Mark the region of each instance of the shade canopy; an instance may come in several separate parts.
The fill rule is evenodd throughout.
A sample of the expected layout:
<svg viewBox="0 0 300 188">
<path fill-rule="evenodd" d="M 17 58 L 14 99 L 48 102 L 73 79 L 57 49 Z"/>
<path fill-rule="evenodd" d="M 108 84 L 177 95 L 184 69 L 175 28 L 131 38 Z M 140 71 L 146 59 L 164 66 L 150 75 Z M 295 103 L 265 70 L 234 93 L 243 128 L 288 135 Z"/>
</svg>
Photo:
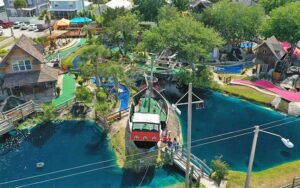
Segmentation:
<svg viewBox="0 0 300 188">
<path fill-rule="evenodd" d="M 70 25 L 70 20 L 63 18 L 62 19 L 57 21 L 56 25 L 60 27 L 66 27 Z"/>
<path fill-rule="evenodd" d="M 92 19 L 85 17 L 77 17 L 70 20 L 71 25 L 72 24 L 81 24 L 88 23 L 92 22 Z"/>
<path fill-rule="evenodd" d="M 109 1 L 107 4 L 106 2 L 106 6 L 108 6 L 108 7 L 113 9 L 120 8 L 124 8 L 129 10 L 133 8 L 133 3 L 129 1 L 125 0 L 113 0 Z"/>
</svg>

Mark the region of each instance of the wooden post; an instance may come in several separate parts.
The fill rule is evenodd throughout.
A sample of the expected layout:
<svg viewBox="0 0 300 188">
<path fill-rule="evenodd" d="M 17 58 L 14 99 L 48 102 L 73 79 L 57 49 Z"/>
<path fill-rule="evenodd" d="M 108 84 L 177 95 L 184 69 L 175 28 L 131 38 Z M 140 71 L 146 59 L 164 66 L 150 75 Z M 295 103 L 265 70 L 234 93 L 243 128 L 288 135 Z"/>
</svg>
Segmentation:
<svg viewBox="0 0 300 188">
<path fill-rule="evenodd" d="M 296 178 L 294 177 L 293 179 L 291 188 L 295 188 Z"/>
</svg>

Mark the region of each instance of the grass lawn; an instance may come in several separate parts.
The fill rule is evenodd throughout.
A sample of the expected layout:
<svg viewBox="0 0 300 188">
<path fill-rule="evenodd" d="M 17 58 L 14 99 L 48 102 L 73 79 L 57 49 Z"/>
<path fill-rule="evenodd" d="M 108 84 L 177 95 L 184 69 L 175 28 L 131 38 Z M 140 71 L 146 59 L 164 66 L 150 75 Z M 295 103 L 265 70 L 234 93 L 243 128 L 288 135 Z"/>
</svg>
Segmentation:
<svg viewBox="0 0 300 188">
<path fill-rule="evenodd" d="M 262 93 L 256 90 L 245 86 L 230 85 L 226 85 L 220 87 L 221 90 L 226 92 L 237 96 L 243 98 L 261 103 L 266 104 L 270 104 L 274 98 L 274 96 Z"/>
<path fill-rule="evenodd" d="M 124 143 L 125 137 L 125 133 L 126 129 L 123 127 L 119 129 L 119 130 L 116 134 L 112 135 L 110 139 L 110 142 L 112 146 L 116 152 L 117 157 L 118 161 L 118 165 L 119 163 L 120 167 L 122 167 L 124 166 L 124 162 L 125 161 L 121 160 L 125 158 L 125 141 Z"/>
<path fill-rule="evenodd" d="M 179 183 L 181 184 L 177 184 L 169 186 L 167 187 L 169 188 L 184 188 L 185 187 L 185 183 Z M 205 188 L 205 186 L 201 184 L 200 186 L 197 186 L 194 184 L 193 183 L 191 187 L 194 188 Z"/>
<path fill-rule="evenodd" d="M 8 38 L 10 37 L 0 36 L 0 42 Z"/>
<path fill-rule="evenodd" d="M 297 176 L 300 176 L 300 160 L 299 160 L 297 161 L 296 161 L 277 166 L 263 171 L 257 172 L 252 173 L 251 180 L 251 188 L 264 188 L 279 187 L 292 182 L 292 179 Z M 246 175 L 246 173 L 239 172 L 235 171 L 230 171 L 228 178 L 228 182 L 227 187 L 230 188 L 239 188 L 244 187 L 244 183 Z"/>
<path fill-rule="evenodd" d="M 53 100 L 52 99 L 52 104 L 54 104 L 56 106 L 74 97 L 75 97 L 75 83 L 76 85 L 74 78 L 69 74 L 65 74 L 63 80 L 63 84 L 61 92 L 61 95 Z"/>
</svg>

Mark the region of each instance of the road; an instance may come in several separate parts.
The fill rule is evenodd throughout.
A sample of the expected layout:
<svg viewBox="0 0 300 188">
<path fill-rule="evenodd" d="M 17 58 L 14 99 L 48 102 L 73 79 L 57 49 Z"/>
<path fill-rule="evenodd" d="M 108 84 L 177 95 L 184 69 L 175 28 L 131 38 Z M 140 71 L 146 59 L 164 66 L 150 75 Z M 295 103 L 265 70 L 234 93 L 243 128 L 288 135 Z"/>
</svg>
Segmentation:
<svg viewBox="0 0 300 188">
<path fill-rule="evenodd" d="M 43 31 L 32 31 L 16 29 L 13 29 L 14 34 L 16 38 L 21 38 L 19 37 L 23 34 L 28 37 L 31 38 L 36 38 L 49 35 L 49 30 L 47 29 Z M 9 36 L 11 36 L 11 32 L 10 28 L 5 28 L 7 29 L 3 29 L 3 36 L 11 37 Z"/>
</svg>

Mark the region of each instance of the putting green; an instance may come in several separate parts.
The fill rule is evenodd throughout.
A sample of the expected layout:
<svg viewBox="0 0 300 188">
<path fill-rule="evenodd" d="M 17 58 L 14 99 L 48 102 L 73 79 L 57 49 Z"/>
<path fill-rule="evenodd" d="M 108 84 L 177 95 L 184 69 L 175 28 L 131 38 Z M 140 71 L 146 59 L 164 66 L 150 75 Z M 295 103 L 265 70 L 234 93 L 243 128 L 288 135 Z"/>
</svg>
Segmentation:
<svg viewBox="0 0 300 188">
<path fill-rule="evenodd" d="M 61 95 L 53 100 L 52 99 L 52 104 L 53 104 L 57 107 L 61 104 L 75 97 L 75 86 L 76 84 L 74 78 L 69 74 L 65 74 L 63 78 L 63 84 L 62 86 Z"/>
</svg>

